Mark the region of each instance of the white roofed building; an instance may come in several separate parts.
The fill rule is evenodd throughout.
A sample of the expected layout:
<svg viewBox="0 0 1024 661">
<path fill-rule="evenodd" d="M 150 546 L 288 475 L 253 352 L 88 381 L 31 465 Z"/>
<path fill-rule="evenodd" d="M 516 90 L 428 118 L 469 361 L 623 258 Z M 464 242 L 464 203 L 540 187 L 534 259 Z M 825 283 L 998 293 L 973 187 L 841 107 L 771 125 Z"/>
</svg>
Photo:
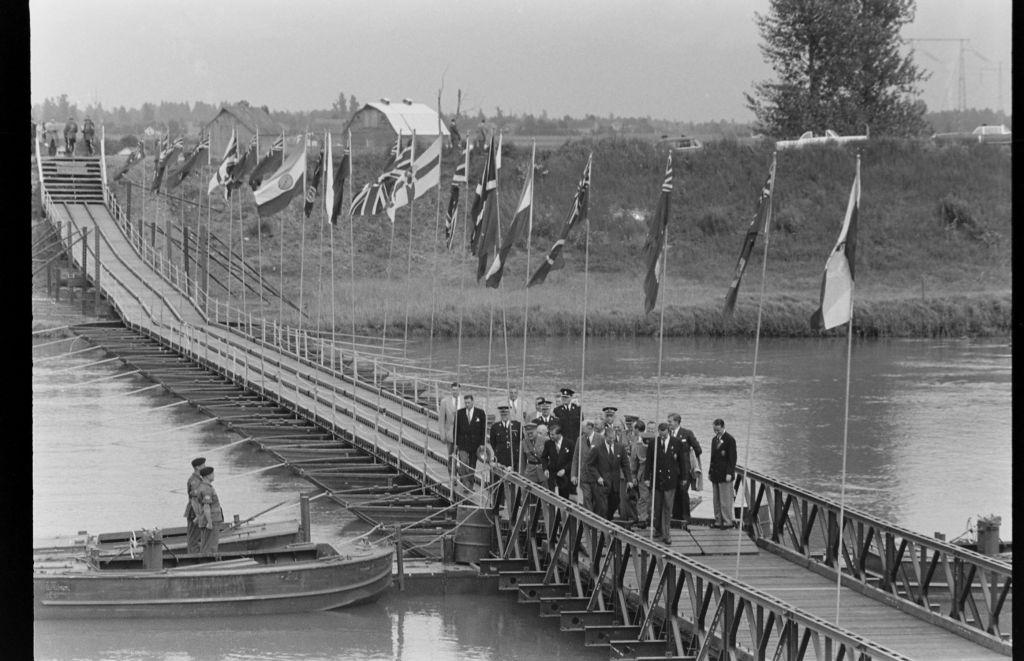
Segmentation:
<svg viewBox="0 0 1024 661">
<path fill-rule="evenodd" d="M 352 148 L 359 150 L 380 150 L 392 147 L 399 132 L 404 136 L 411 136 L 414 132 L 417 137 L 417 149 L 430 143 L 438 136 L 439 129 L 442 136 L 449 136 L 448 128 L 440 122 L 436 110 L 424 104 L 414 102 L 410 99 L 394 102 L 387 99 L 368 103 L 353 114 L 346 128 L 352 132 Z"/>
</svg>

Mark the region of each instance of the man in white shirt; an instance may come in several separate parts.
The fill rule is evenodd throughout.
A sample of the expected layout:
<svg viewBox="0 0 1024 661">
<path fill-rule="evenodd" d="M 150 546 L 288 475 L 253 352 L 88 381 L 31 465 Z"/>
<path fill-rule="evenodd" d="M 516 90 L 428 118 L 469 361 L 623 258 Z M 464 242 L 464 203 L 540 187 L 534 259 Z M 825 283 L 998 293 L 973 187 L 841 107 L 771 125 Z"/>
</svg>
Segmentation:
<svg viewBox="0 0 1024 661">
<path fill-rule="evenodd" d="M 450 456 L 454 451 L 456 415 L 459 409 L 463 408 L 465 404 L 460 393 L 460 385 L 456 382 L 452 382 L 450 386 L 450 395 L 441 398 L 438 406 L 440 433 L 447 447 Z"/>
<path fill-rule="evenodd" d="M 525 400 L 520 396 L 518 387 L 512 385 L 509 389 L 508 400 L 509 412 L 511 420 L 522 423 L 528 421 L 526 417 L 527 413 Z"/>
</svg>

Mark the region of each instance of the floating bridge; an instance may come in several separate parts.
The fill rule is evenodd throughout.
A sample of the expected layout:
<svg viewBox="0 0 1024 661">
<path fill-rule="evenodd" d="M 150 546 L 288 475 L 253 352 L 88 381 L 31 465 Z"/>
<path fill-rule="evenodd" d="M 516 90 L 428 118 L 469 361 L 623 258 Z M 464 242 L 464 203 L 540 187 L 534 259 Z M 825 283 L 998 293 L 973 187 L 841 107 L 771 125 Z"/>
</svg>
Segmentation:
<svg viewBox="0 0 1024 661">
<path fill-rule="evenodd" d="M 490 580 L 522 602 L 537 603 L 538 616 L 565 631 L 578 632 L 581 645 L 607 647 L 610 658 L 779 659 L 985 659 L 1012 656 L 1012 566 L 1007 562 L 894 525 L 785 482 L 742 467 L 737 470 L 737 500 L 746 503 L 740 530 L 714 530 L 696 525 L 677 533 L 671 548 L 608 521 L 508 470 L 496 468 L 509 517 L 495 520 L 490 556 L 478 560 L 481 580 Z M 368 521 L 402 507 L 443 509 L 466 496 L 454 484 L 432 402 L 451 375 L 388 356 L 387 352 L 253 316 L 210 294 L 208 265 L 197 259 L 201 237 L 183 230 L 176 255 L 168 233 L 163 250 L 155 246 L 156 225 L 131 219 L 107 184 L 101 158 L 44 157 L 35 154 L 43 212 L 69 266 L 114 310 L 120 322 L 78 326 L 75 330 L 230 426 L 343 503 L 359 502 Z M 423 538 L 432 536 L 431 522 L 424 522 Z"/>
</svg>

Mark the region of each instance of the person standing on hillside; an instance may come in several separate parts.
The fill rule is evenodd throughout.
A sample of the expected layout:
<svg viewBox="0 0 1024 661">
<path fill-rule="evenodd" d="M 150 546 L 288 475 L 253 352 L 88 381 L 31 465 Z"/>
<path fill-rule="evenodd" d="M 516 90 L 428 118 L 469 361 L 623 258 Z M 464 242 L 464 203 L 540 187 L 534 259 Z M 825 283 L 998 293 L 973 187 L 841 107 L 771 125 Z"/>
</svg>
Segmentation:
<svg viewBox="0 0 1024 661">
<path fill-rule="evenodd" d="M 66 156 L 73 156 L 77 139 L 78 127 L 77 123 L 73 117 L 69 117 L 64 127 L 65 153 Z"/>
<path fill-rule="evenodd" d="M 188 477 L 186 488 L 187 502 L 184 515 L 187 522 L 187 553 L 198 553 L 201 547 L 202 531 L 195 521 L 202 508 L 197 496 L 198 487 L 203 481 L 200 471 L 205 467 L 205 458 L 197 457 L 192 460 L 193 473 Z"/>
<path fill-rule="evenodd" d="M 711 443 L 711 456 L 708 472 L 708 477 L 712 484 L 715 521 L 710 526 L 717 528 L 731 528 L 737 525 L 734 519 L 734 478 L 736 470 L 737 454 L 736 441 L 728 432 L 724 431 L 725 422 L 720 418 L 714 420 L 713 425 L 714 436 Z"/>
<path fill-rule="evenodd" d="M 215 555 L 218 549 L 220 532 L 220 525 L 224 520 L 223 510 L 219 502 L 219 498 L 213 486 L 214 470 L 212 466 L 204 466 L 199 473 L 202 479 L 196 490 L 196 496 L 201 508 L 197 521 L 202 531 L 200 549 L 200 553 L 207 555 Z"/>
</svg>

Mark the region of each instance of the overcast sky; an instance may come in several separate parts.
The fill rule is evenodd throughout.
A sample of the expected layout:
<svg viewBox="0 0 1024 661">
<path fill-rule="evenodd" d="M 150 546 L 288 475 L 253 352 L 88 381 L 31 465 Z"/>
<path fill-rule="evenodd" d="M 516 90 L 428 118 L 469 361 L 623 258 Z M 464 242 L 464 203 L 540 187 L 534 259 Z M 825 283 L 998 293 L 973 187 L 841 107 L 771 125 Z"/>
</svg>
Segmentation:
<svg viewBox="0 0 1024 661">
<path fill-rule="evenodd" d="M 81 107 L 98 100 L 106 107 L 136 107 L 147 101 L 247 101 L 274 109 L 301 110 L 329 108 L 340 90 L 365 102 L 385 96 L 395 99 L 407 97 L 433 105 L 444 74 L 443 111 L 453 112 L 458 88 L 463 89 L 463 111 L 548 112 L 552 117 L 612 114 L 698 121 L 716 119 L 752 120 L 741 95 L 772 72 L 762 60 L 753 12 L 767 12 L 768 0 L 159 0 L 30 0 L 32 102 L 65 93 Z M 998 107 L 998 63 L 1002 61 L 1003 107 L 1010 112 L 1011 0 L 918 0 L 917 19 L 903 31 L 907 38 L 965 38 L 986 61 L 968 49 L 966 56 L 968 106 Z M 930 42 L 917 44 L 918 62 L 934 72 L 923 97 L 933 111 L 957 107 L 957 42 Z"/>
</svg>

